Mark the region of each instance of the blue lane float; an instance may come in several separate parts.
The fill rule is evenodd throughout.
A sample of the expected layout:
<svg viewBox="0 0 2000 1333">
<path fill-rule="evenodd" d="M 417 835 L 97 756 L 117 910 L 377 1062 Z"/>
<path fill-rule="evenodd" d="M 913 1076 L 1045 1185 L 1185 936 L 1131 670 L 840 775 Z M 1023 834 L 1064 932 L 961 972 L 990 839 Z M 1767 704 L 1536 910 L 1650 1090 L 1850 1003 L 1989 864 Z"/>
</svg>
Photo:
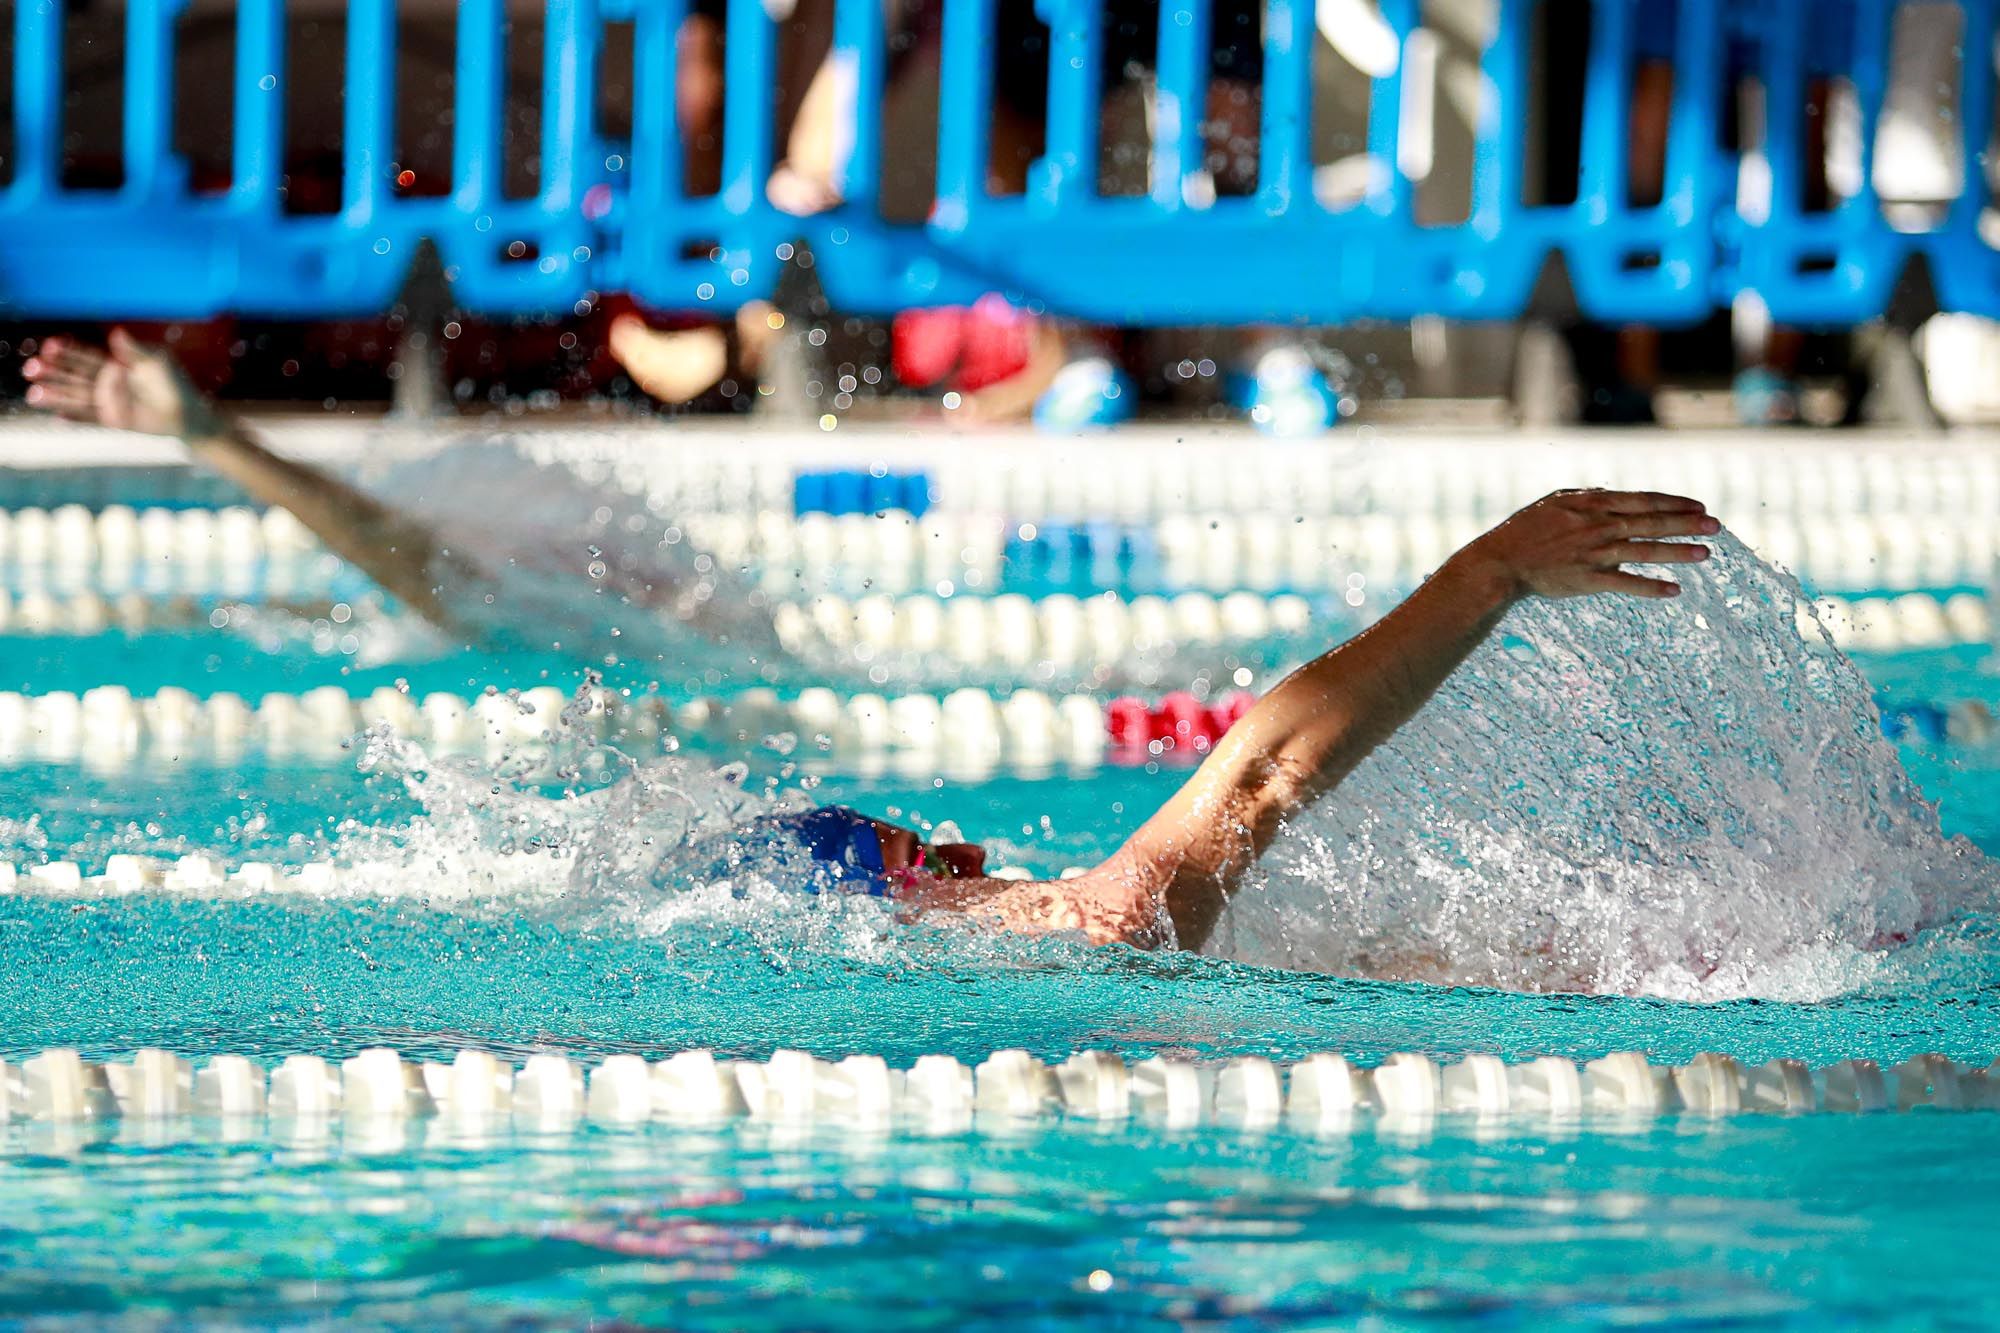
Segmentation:
<svg viewBox="0 0 2000 1333">
<path fill-rule="evenodd" d="M 919 518 L 930 509 L 934 493 L 928 475 L 922 472 L 877 471 L 872 469 L 837 469 L 797 472 L 794 481 L 794 514 L 800 516 L 816 513 L 839 515 L 903 512 Z"/>
</svg>

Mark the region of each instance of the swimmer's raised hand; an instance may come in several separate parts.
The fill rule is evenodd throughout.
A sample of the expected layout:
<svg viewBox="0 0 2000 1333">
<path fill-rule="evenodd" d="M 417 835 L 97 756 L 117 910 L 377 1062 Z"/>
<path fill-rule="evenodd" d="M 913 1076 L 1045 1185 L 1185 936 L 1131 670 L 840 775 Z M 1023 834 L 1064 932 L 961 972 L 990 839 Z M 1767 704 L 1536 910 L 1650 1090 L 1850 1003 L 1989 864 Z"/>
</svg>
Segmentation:
<svg viewBox="0 0 2000 1333">
<path fill-rule="evenodd" d="M 27 403 L 71 420 L 152 435 L 184 438 L 215 433 L 218 425 L 209 402 L 189 383 L 174 360 L 162 350 L 144 346 L 120 328 L 110 333 L 108 353 L 66 338 L 50 337 L 22 369 L 30 384 Z"/>
<path fill-rule="evenodd" d="M 1670 580 L 1633 573 L 1622 567 L 1629 564 L 1665 565 L 1698 563 L 1710 557 L 1708 546 L 1679 539 L 1714 535 L 1721 527 L 1698 500 L 1662 493 L 1570 489 L 1554 493 L 1525 508 L 1463 549 L 1449 563 L 1489 581 L 1508 602 L 1531 595 L 1555 598 L 1607 593 L 1656 598 L 1677 596 L 1680 587 Z"/>
<path fill-rule="evenodd" d="M 464 587 L 469 567 L 445 554 L 429 528 L 340 478 L 267 449 L 247 428 L 224 415 L 189 383 L 174 360 L 164 351 L 142 345 L 123 330 L 112 330 L 107 352 L 65 338 L 50 338 L 24 366 L 29 404 L 71 420 L 185 441 L 192 456 L 242 488 L 255 502 L 288 509 L 335 553 L 371 575 L 396 597 L 437 624 L 458 624 L 441 592 L 447 580 Z"/>
</svg>

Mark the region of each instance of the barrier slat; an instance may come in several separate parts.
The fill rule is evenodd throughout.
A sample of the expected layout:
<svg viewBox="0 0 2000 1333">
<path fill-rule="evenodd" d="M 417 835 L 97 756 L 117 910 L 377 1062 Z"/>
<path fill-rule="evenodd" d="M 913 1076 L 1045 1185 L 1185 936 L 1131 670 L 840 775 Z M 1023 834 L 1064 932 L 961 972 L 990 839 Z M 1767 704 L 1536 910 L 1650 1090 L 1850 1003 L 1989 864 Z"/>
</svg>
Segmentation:
<svg viewBox="0 0 2000 1333">
<path fill-rule="evenodd" d="M 503 152 L 502 130 L 505 88 L 505 15 L 502 0 L 461 0 L 458 17 L 453 150 L 453 178 L 458 197 L 466 208 L 482 212 L 493 207 L 502 194 Z"/>
<path fill-rule="evenodd" d="M 1370 154 L 1377 168 L 1371 175 L 1367 206 L 1378 217 L 1408 221 L 1412 197 L 1409 179 L 1400 168 L 1402 141 L 1407 128 L 1403 123 L 1411 34 L 1417 28 L 1417 7 L 1413 0 L 1381 0 L 1381 17 L 1395 34 L 1399 50 L 1395 68 L 1384 77 L 1375 79 L 1368 128 Z M 1310 39 L 1311 27 L 1306 25 L 1300 35 L 1302 45 Z"/>
<path fill-rule="evenodd" d="M 759 3 L 732 3 L 728 8 L 726 40 L 729 62 L 725 92 L 723 154 L 723 202 L 731 212 L 741 215 L 752 213 L 763 201 L 765 181 L 773 164 L 773 88 L 775 81 L 775 36 L 772 23 Z"/>
<path fill-rule="evenodd" d="M 351 223 L 360 229 L 375 225 L 388 191 L 395 109 L 396 16 L 394 0 L 348 0 L 347 78 L 354 91 L 367 90 L 367 95 L 346 96 L 343 108 L 343 168 L 342 199 Z"/>
<path fill-rule="evenodd" d="M 1095 195 L 1098 187 L 1098 133 L 1103 55 L 1102 6 L 1095 0 L 1064 0 L 1056 9 L 1050 28 L 1050 72 L 1046 153 L 1038 166 L 1034 192 L 1050 205 L 1079 204 Z M 1018 53 L 1002 52 L 1000 59 L 1019 59 Z"/>
<path fill-rule="evenodd" d="M 46 3 L 25 3 L 16 5 L 15 136 L 16 160 L 12 192 L 25 194 L 30 200 L 56 189 L 62 130 L 62 41 L 66 0 L 50 0 Z"/>
<path fill-rule="evenodd" d="M 1151 165 L 1150 193 L 1154 204 L 1174 211 L 1184 205 L 1187 177 L 1201 165 L 1203 153 L 1202 123 L 1206 115 L 1211 24 L 1211 0 L 1168 0 L 1160 6 L 1157 88 L 1155 98 L 1155 140 Z"/>
<path fill-rule="evenodd" d="M 277 184 L 282 171 L 284 90 L 286 80 L 283 0 L 240 0 L 238 15 L 234 101 L 235 113 L 231 194 L 239 216 L 267 215 L 278 211 Z"/>
<path fill-rule="evenodd" d="M 127 23 L 124 118 L 125 190 L 136 198 L 150 198 L 174 187 L 170 172 L 174 90 L 172 28 L 181 6 L 176 0 L 132 0 Z"/>
<path fill-rule="evenodd" d="M 1520 197 L 1541 70 L 1530 68 L 1543 0 L 1499 0 L 1476 80 L 1422 23 L 1419 0 L 1383 0 L 1384 60 L 1370 71 L 1369 173 L 1360 209 L 1323 210 L 1313 196 L 1316 6 L 1309 0 L 1265 4 L 1258 195 L 1193 207 L 1186 186 L 1201 167 L 1215 17 L 1212 0 L 1171 0 L 1160 6 L 1148 192 L 1114 200 L 1098 195 L 1106 12 L 1098 0 L 1048 0 L 1050 84 L 1046 148 L 1024 200 L 987 195 L 996 64 L 1025 57 L 1001 41 L 1000 0 L 952 0 L 943 10 L 936 207 L 922 226 L 878 216 L 892 33 L 880 0 L 838 0 L 833 51 L 852 99 L 836 160 L 845 202 L 815 219 L 779 215 L 764 188 L 776 150 L 779 23 L 754 0 L 728 7 L 720 194 L 690 198 L 682 183 L 675 48 L 685 0 L 546 0 L 540 190 L 532 201 L 502 197 L 507 9 L 496 0 L 466 0 L 457 10 L 452 193 L 401 198 L 392 185 L 398 33 L 394 0 L 351 0 L 344 68 L 340 214 L 294 217 L 279 207 L 287 81 L 320 73 L 285 69 L 284 0 L 237 0 L 232 193 L 224 199 L 194 194 L 170 140 L 176 100 L 205 90 L 175 87 L 177 20 L 187 0 L 136 0 L 124 10 L 123 191 L 63 186 L 64 103 L 89 105 L 88 72 L 64 71 L 65 0 L 15 5 L 15 179 L 0 195 L 0 316 L 20 317 L 350 316 L 386 308 L 425 236 L 443 248 L 461 307 L 499 314 L 567 313 L 587 291 L 627 291 L 665 310 L 727 310 L 774 287 L 776 241 L 805 237 L 828 295 L 856 314 L 967 300 L 992 290 L 1063 313 L 1139 324 L 1520 316 L 1546 254 L 1562 252 L 1584 313 L 1616 321 L 1689 322 L 1754 291 L 1781 323 L 1847 325 L 1880 315 L 1908 263 L 1926 262 L 1943 307 L 2000 317 L 2000 254 L 1979 236 L 1995 96 L 1992 0 L 1920 6 L 1904 0 L 1678 0 L 1662 202 L 1635 206 L 1628 186 L 1635 81 L 1652 0 L 1593 0 L 1584 87 L 1580 192 L 1575 204 L 1530 205 Z M 1875 140 L 1892 103 L 1957 101 L 1945 151 L 1963 187 L 1928 230 L 1886 214 L 1874 182 Z M 1831 210 L 1808 210 L 1809 89 L 1825 78 L 1853 87 L 1859 171 Z M 1421 223 L 1415 213 L 1416 179 L 1438 169 L 1425 122 L 1454 107 L 1472 119 L 1472 213 L 1461 222 Z M 1738 215 L 1738 156 L 1724 147 L 1720 122 L 1741 78 L 1764 82 L 1771 198 L 1764 216 Z M 605 143 L 594 117 L 606 21 L 635 24 L 634 121 L 630 145 Z M 1895 36 L 1947 21 L 1961 26 L 1956 88 L 1892 89 Z M 1476 104 L 1441 93 L 1476 86 Z"/>
<path fill-rule="evenodd" d="M 986 54 L 992 48 L 996 17 L 996 0 L 955 0 L 944 9 L 940 79 L 937 183 L 933 227 L 945 231 L 965 229 L 985 191 L 990 147 L 990 115 L 994 70 Z"/>
<path fill-rule="evenodd" d="M 837 177 L 843 197 L 861 209 L 872 210 L 879 195 L 882 124 L 882 100 L 885 78 L 886 23 L 882 6 L 870 0 L 840 4 L 836 13 L 836 52 L 832 58 L 845 61 L 855 94 L 855 121 Z"/>
<path fill-rule="evenodd" d="M 1268 214 L 1283 214 L 1302 201 L 1311 204 L 1311 156 L 1310 85 L 1312 44 L 1314 39 L 1313 6 L 1308 0 L 1271 0 L 1265 10 L 1264 57 L 1264 90 L 1259 177 L 1260 202 Z M 1371 122 L 1381 112 L 1371 112 Z"/>
</svg>

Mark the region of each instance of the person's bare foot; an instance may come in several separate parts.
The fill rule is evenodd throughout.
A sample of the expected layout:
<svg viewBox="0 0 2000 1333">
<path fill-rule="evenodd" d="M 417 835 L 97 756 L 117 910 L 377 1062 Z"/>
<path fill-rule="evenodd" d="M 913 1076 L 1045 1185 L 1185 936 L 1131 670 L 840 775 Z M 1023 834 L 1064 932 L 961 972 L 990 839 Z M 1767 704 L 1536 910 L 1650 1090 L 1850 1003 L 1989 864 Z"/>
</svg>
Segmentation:
<svg viewBox="0 0 2000 1333">
<path fill-rule="evenodd" d="M 669 331 L 653 330 L 637 316 L 627 314 L 613 320 L 608 339 L 611 354 L 642 390 L 664 403 L 685 404 L 714 388 L 727 375 L 729 362 L 727 338 L 722 329 L 714 327 Z"/>
<path fill-rule="evenodd" d="M 841 194 L 828 175 L 800 168 L 786 161 L 775 168 L 767 183 L 767 197 L 772 204 L 782 211 L 797 216 L 809 216 L 828 211 L 843 202 Z"/>
</svg>

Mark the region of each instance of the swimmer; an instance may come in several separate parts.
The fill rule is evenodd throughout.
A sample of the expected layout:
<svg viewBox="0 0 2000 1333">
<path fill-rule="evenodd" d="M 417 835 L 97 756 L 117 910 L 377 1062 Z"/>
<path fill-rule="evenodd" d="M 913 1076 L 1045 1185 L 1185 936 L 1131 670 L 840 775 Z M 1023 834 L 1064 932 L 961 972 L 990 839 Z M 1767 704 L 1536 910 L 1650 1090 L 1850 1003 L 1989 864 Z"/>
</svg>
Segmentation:
<svg viewBox="0 0 2000 1333">
<path fill-rule="evenodd" d="M 1332 790 L 1370 752 L 1412 716 L 1519 600 L 1608 593 L 1641 598 L 1672 598 L 1680 589 L 1671 581 L 1623 567 L 1699 563 L 1710 553 L 1694 539 L 1718 533 L 1721 525 L 1694 499 L 1658 493 L 1577 490 L 1555 493 L 1527 507 L 1464 547 L 1380 623 L 1288 675 L 1233 726 L 1184 785 L 1105 862 L 1072 879 L 1040 882 L 987 877 L 981 848 L 947 838 L 928 844 L 918 833 L 839 807 L 776 817 L 828 871 L 826 887 L 892 898 L 910 915 L 949 910 L 1013 933 L 1077 931 L 1095 942 L 1198 949 L 1211 936 L 1231 897 L 1290 817 Z M 109 354 L 52 338 L 26 366 L 32 404 L 72 419 L 181 438 L 204 460 L 263 502 L 288 508 L 334 549 L 410 605 L 449 623 L 434 571 L 443 555 L 423 527 L 333 477 L 269 453 L 188 387 L 168 357 L 114 331 Z"/>
<path fill-rule="evenodd" d="M 585 660 L 680 661 L 693 633 L 729 647 L 753 665 L 780 655 L 775 630 L 759 589 L 724 584 L 729 572 L 701 566 L 690 549 L 659 542 L 654 519 L 625 494 L 610 495 L 567 471 L 532 463 L 503 441 L 461 439 L 382 487 L 408 504 L 391 503 L 329 472 L 269 450 L 247 427 L 194 388 L 171 355 L 114 328 L 104 350 L 65 337 L 49 337 L 23 366 L 28 404 L 70 420 L 180 440 L 195 459 L 265 505 L 287 509 L 325 545 L 425 620 L 463 641 L 489 646 L 565 647 Z M 628 543 L 614 558 L 595 559 L 614 534 Z M 612 528 L 613 505 L 623 505 L 625 517 Z"/>
<path fill-rule="evenodd" d="M 425 525 L 333 475 L 266 449 L 250 432 L 192 386 L 170 354 L 142 344 L 121 329 L 112 330 L 105 351 L 62 337 L 49 337 L 23 366 L 29 404 L 70 420 L 183 441 L 192 456 L 263 504 L 288 509 L 333 552 L 370 575 L 380 586 L 435 624 L 455 627 L 457 619 L 442 592 L 452 575 L 477 578 L 478 572 L 441 549 L 435 534 Z"/>
<path fill-rule="evenodd" d="M 771 819 L 794 834 L 827 869 L 832 888 L 897 899 L 908 915 L 950 910 L 1005 931 L 1029 934 L 1079 930 L 1094 942 L 1197 949 L 1211 936 L 1233 894 L 1289 818 L 1323 796 L 1414 714 L 1519 600 L 1609 593 L 1640 598 L 1673 598 L 1678 585 L 1622 566 L 1694 564 L 1709 558 L 1709 547 L 1683 539 L 1715 535 L 1721 528 L 1698 501 L 1665 493 L 1559 491 L 1524 509 L 1462 549 L 1380 623 L 1287 676 L 1234 725 L 1180 790 L 1104 863 L 1065 881 L 1020 881 L 986 877 L 982 849 L 953 839 L 927 845 L 917 833 L 840 807 Z"/>
</svg>

